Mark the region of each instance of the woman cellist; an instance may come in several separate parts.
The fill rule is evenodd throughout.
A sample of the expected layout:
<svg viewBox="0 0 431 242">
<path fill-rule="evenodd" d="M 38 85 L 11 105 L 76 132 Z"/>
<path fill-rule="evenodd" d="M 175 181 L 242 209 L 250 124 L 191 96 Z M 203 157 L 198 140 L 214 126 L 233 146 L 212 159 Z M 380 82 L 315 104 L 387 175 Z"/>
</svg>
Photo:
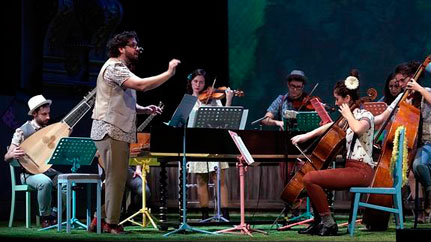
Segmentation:
<svg viewBox="0 0 431 242">
<path fill-rule="evenodd" d="M 324 236 L 337 235 L 338 227 L 333 218 L 329 206 L 327 196 L 324 189 L 337 190 L 346 190 L 353 186 L 369 186 L 373 179 L 375 163 L 372 158 L 372 152 L 374 125 L 374 117 L 370 112 L 363 109 L 357 108 L 359 100 L 359 81 L 357 76 L 349 76 L 345 80 L 337 82 L 333 90 L 333 94 L 335 99 L 335 105 L 339 106 L 339 111 L 343 117 L 347 122 L 348 126 L 346 133 L 347 158 L 345 168 L 328 169 L 311 171 L 304 175 L 303 182 L 314 208 L 315 221 L 307 230 L 308 233 Z M 293 144 L 298 144 L 321 135 L 332 125 L 329 123 L 305 134 L 297 135 L 291 139 Z"/>
</svg>

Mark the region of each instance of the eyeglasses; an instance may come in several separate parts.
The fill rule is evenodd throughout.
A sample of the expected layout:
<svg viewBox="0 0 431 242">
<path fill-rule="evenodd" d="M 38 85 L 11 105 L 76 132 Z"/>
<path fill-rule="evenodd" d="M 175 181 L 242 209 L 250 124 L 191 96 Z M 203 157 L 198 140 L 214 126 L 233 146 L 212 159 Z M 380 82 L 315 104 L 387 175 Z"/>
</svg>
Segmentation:
<svg viewBox="0 0 431 242">
<path fill-rule="evenodd" d="M 294 85 L 290 84 L 288 84 L 289 87 L 296 90 L 302 90 L 304 86 L 303 85 L 301 86 Z"/>
<path fill-rule="evenodd" d="M 132 43 L 134 44 L 127 44 L 126 46 L 136 49 L 142 49 L 143 51 L 143 48 L 139 47 L 138 44 Z"/>
<path fill-rule="evenodd" d="M 395 79 L 397 83 L 398 82 L 402 82 L 407 81 L 405 80 L 411 78 L 408 76 L 398 79 Z"/>
</svg>

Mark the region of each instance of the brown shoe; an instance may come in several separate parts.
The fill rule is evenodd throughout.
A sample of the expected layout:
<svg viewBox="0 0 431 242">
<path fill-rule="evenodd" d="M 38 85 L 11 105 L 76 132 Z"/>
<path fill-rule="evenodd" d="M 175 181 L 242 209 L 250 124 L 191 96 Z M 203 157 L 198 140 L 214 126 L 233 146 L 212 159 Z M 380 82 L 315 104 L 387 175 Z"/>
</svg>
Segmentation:
<svg viewBox="0 0 431 242">
<path fill-rule="evenodd" d="M 124 234 L 124 229 L 122 225 L 118 225 L 105 223 L 102 228 L 102 229 L 104 233 L 119 234 Z"/>
<path fill-rule="evenodd" d="M 44 228 L 54 225 L 58 224 L 57 223 L 57 219 L 55 217 L 51 216 L 42 216 L 41 219 L 41 227 Z"/>
<path fill-rule="evenodd" d="M 90 224 L 89 229 L 88 231 L 91 232 L 96 232 L 97 230 L 97 219 L 98 218 L 94 217 Z M 103 218 L 102 220 L 101 218 L 101 227 L 103 232 L 103 227 L 104 227 L 106 223 Z"/>
<path fill-rule="evenodd" d="M 49 219 L 41 219 L 41 228 L 45 228 L 51 226 L 51 223 Z"/>
</svg>

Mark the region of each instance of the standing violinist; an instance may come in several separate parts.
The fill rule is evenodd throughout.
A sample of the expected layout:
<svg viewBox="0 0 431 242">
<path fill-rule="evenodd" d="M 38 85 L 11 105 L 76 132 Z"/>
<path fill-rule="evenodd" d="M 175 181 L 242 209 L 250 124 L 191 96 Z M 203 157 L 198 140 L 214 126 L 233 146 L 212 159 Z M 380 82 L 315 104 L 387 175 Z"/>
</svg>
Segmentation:
<svg viewBox="0 0 431 242">
<path fill-rule="evenodd" d="M 403 63 L 397 66 L 395 72 L 395 78 L 399 80 L 399 82 L 403 89 L 411 90 L 415 91 L 416 96 L 413 97 L 413 100 L 409 99 L 406 100 L 421 109 L 422 121 L 422 127 L 418 128 L 423 132 L 418 136 L 422 138 L 417 145 L 416 155 L 413 162 L 413 172 L 416 179 L 418 179 L 423 188 L 424 198 L 424 213 L 419 213 L 419 219 L 423 219 L 424 216 L 430 216 L 431 210 L 431 93 L 431 89 L 427 87 L 423 87 L 412 78 L 421 63 L 415 62 L 408 63 Z M 384 122 L 390 115 L 390 114 L 402 96 L 401 93 L 382 114 L 376 116 L 375 121 L 376 125 Z M 415 190 L 411 180 L 409 180 L 412 193 Z"/>
<path fill-rule="evenodd" d="M 209 218 L 209 201 L 208 182 L 210 175 L 214 184 L 218 184 L 216 173 L 215 174 L 216 169 L 220 169 L 220 174 L 221 208 L 222 214 L 225 219 L 229 220 L 228 205 L 228 193 L 227 186 L 225 182 L 225 169 L 229 168 L 229 164 L 226 162 L 218 162 L 213 161 L 209 162 L 190 162 L 188 172 L 191 173 L 196 173 L 197 181 L 197 187 L 198 197 L 201 208 L 202 216 L 202 220 Z M 198 97 L 205 91 L 208 92 L 211 88 L 204 89 L 207 85 L 206 80 L 206 71 L 202 69 L 196 69 L 187 76 L 187 93 L 192 95 Z M 223 106 L 221 100 L 210 99 L 202 101 L 198 99 L 192 111 L 192 112 L 196 112 L 198 108 L 204 105 L 217 106 Z M 234 95 L 233 91 L 228 88 L 225 93 L 226 95 L 226 102 L 225 106 L 231 106 L 232 100 Z"/>
<path fill-rule="evenodd" d="M 307 229 L 307 233 L 324 236 L 337 235 L 338 227 L 334 220 L 330 210 L 325 189 L 334 190 L 347 190 L 354 186 L 369 186 L 372 181 L 376 164 L 373 160 L 372 155 L 374 124 L 374 117 L 369 111 L 355 107 L 359 99 L 359 80 L 354 76 L 350 76 L 344 80 L 337 82 L 334 88 L 333 93 L 335 100 L 335 105 L 337 105 L 342 116 L 347 122 L 348 126 L 346 133 L 347 159 L 344 168 L 337 168 L 311 171 L 305 174 L 303 180 L 305 188 L 314 208 L 315 221 Z M 321 136 L 333 123 L 329 123 L 307 133 L 295 136 L 291 140 L 294 145 Z"/>
<path fill-rule="evenodd" d="M 278 126 L 282 130 L 284 130 L 282 118 L 286 110 L 294 110 L 298 111 L 299 107 L 303 111 L 307 111 L 302 104 L 303 100 L 307 97 L 307 93 L 303 91 L 307 79 L 303 71 L 299 70 L 293 70 L 286 78 L 286 84 L 289 91 L 284 95 L 279 95 L 272 103 L 267 110 L 266 117 L 262 122 L 263 125 L 272 126 Z"/>
</svg>

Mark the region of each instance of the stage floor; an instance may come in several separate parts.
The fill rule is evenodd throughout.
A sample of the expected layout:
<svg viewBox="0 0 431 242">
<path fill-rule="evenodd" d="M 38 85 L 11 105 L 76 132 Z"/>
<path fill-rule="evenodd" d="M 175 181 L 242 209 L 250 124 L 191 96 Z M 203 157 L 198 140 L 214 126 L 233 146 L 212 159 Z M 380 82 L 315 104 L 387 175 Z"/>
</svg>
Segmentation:
<svg viewBox="0 0 431 242">
<path fill-rule="evenodd" d="M 112 241 L 123 240 L 130 241 L 134 240 L 171 241 L 194 241 L 198 240 L 207 241 L 244 241 L 248 240 L 283 241 L 347 241 L 351 240 L 358 241 L 395 241 L 397 233 L 392 218 L 388 230 L 383 232 L 374 232 L 366 231 L 362 225 L 357 225 L 354 237 L 350 237 L 347 233 L 347 228 L 343 227 L 339 229 L 338 236 L 325 237 L 306 235 L 301 235 L 297 233 L 298 229 L 303 228 L 303 224 L 284 231 L 278 231 L 276 225 L 271 225 L 278 215 L 275 213 L 254 213 L 246 213 L 246 223 L 250 223 L 252 228 L 263 230 L 269 234 L 265 235 L 258 233 L 253 233 L 253 239 L 248 235 L 243 234 L 237 235 L 225 234 L 211 235 L 194 232 L 181 233 L 175 234 L 166 237 L 162 236 L 176 228 L 170 227 L 165 231 L 160 231 L 156 230 L 150 226 L 146 228 L 142 228 L 138 226 L 125 226 L 126 233 L 121 235 L 101 234 L 89 233 L 82 229 L 72 229 L 72 234 L 68 234 L 64 231 L 58 232 L 54 229 L 46 231 L 40 231 L 34 227 L 27 230 L 24 226 L 24 222 L 18 221 L 12 229 L 7 227 L 7 221 L 0 222 L 0 237 L 9 240 L 19 239 L 27 241 L 30 240 L 47 240 Z M 233 228 L 231 224 L 207 224 L 199 226 L 197 219 L 191 219 L 187 221 L 191 227 L 213 232 L 228 228 Z M 409 233 L 409 229 L 413 229 L 413 217 L 406 217 L 405 229 L 403 236 Z M 239 214 L 231 213 L 232 224 L 239 224 L 240 220 Z M 424 224 L 418 224 L 418 229 L 427 229 L 431 232 L 431 222 Z M 347 216 L 336 216 L 336 221 L 340 224 L 346 222 L 348 218 Z M 175 214 L 169 214 L 169 218 L 175 218 Z M 190 214 L 190 217 L 198 217 L 198 214 Z M 262 221 L 262 224 L 254 224 L 260 221 Z M 173 220 L 174 225 L 176 220 Z"/>
</svg>

